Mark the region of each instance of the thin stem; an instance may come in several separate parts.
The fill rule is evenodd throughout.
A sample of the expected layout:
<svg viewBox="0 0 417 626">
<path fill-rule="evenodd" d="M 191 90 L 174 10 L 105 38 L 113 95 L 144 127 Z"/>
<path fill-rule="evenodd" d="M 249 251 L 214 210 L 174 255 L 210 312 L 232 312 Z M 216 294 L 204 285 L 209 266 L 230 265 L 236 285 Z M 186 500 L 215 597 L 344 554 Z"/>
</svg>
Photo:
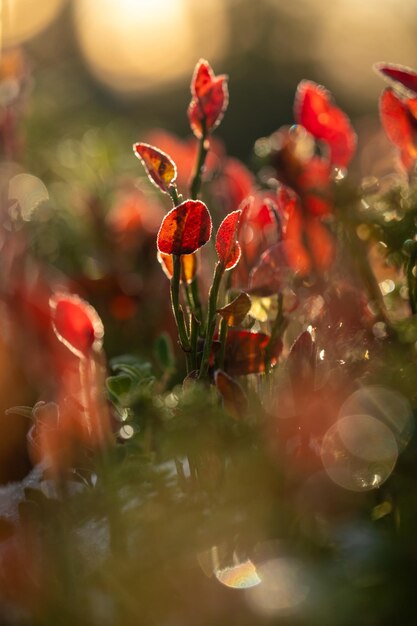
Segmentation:
<svg viewBox="0 0 417 626">
<path fill-rule="evenodd" d="M 185 323 L 182 309 L 179 300 L 180 275 L 181 269 L 181 255 L 173 255 L 173 274 L 170 285 L 171 300 L 173 312 L 177 326 L 181 348 L 185 352 L 187 360 L 187 371 L 190 367 L 190 344 Z"/>
<path fill-rule="evenodd" d="M 173 184 L 169 186 L 169 193 L 171 197 L 174 207 L 178 206 L 181 202 L 182 198 L 178 193 L 177 185 Z"/>
<path fill-rule="evenodd" d="M 209 360 L 216 323 L 216 315 L 218 294 L 221 281 L 225 269 L 223 263 L 217 262 L 212 283 L 209 294 L 208 311 L 207 315 L 206 334 L 201 364 L 200 369 L 199 378 L 202 378 L 207 375 L 209 366 Z"/>
<path fill-rule="evenodd" d="M 279 292 L 278 297 L 278 308 L 276 317 L 272 326 L 270 337 L 265 349 L 265 370 L 266 374 L 269 374 L 271 369 L 271 362 L 274 355 L 273 354 L 277 340 L 281 337 L 288 323 L 284 315 L 283 308 L 283 294 Z"/>
<path fill-rule="evenodd" d="M 220 344 L 220 348 L 218 356 L 218 365 L 219 369 L 224 369 L 225 353 L 227 336 L 228 332 L 228 325 L 226 319 L 222 318 L 220 325 L 219 338 Z"/>
<path fill-rule="evenodd" d="M 413 273 L 413 270 L 415 266 L 416 258 L 416 254 L 412 254 L 406 265 L 406 273 L 408 289 L 408 293 L 410 308 L 413 315 L 417 314 L 416 291 L 416 279 Z"/>
<path fill-rule="evenodd" d="M 198 156 L 194 173 L 190 188 L 191 194 L 191 198 L 195 200 L 198 196 L 200 191 L 202 179 L 202 175 L 206 158 L 209 148 L 207 140 L 207 134 L 205 126 L 205 121 L 203 121 L 202 135 L 200 139 L 199 146 Z"/>
</svg>

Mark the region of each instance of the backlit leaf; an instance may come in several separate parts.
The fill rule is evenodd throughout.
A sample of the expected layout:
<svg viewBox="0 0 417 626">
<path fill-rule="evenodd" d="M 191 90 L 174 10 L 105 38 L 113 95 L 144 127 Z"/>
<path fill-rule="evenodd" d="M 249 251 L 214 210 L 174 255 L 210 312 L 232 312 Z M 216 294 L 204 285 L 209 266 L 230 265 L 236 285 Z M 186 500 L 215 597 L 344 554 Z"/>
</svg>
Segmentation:
<svg viewBox="0 0 417 626">
<path fill-rule="evenodd" d="M 187 200 L 171 210 L 165 217 L 158 232 L 157 243 L 158 249 L 161 253 L 178 255 L 191 254 L 204 245 L 210 239 L 212 227 L 212 221 L 208 210 L 206 206 L 203 202 L 196 200 Z"/>
<path fill-rule="evenodd" d="M 191 84 L 191 92 L 193 96 L 188 109 L 188 116 L 191 128 L 194 134 L 197 138 L 201 138 L 204 132 L 212 132 L 220 123 L 228 104 L 228 98 L 227 77 L 224 75 L 215 76 L 208 62 L 204 60 L 200 60 L 194 72 Z"/>
<path fill-rule="evenodd" d="M 183 282 L 191 283 L 196 275 L 197 269 L 197 259 L 195 253 L 184 255 L 181 256 L 181 275 L 180 280 Z M 173 275 L 173 259 L 172 255 L 162 253 L 158 251 L 157 258 L 164 272 L 169 279 L 171 279 Z"/>
<path fill-rule="evenodd" d="M 218 313 L 225 319 L 228 326 L 236 326 L 240 325 L 246 316 L 249 311 L 251 307 L 251 299 L 246 292 L 241 292 L 234 300 L 227 305 L 217 310 L 217 314 Z"/>
<path fill-rule="evenodd" d="M 417 72 L 410 68 L 402 65 L 389 63 L 375 63 L 374 68 L 393 88 L 403 87 L 417 95 Z"/>
<path fill-rule="evenodd" d="M 338 107 L 333 104 L 331 95 L 324 87 L 313 82 L 304 80 L 298 86 L 294 104 L 295 120 L 300 124 L 316 138 L 327 143 L 330 150 L 330 159 L 333 165 L 340 167 L 346 167 L 351 160 L 356 148 L 356 135 L 347 116 Z"/>
<path fill-rule="evenodd" d="M 396 95 L 392 89 L 388 88 L 382 94 L 380 100 L 380 115 L 382 125 L 390 141 L 400 149 L 404 166 L 408 169 L 417 157 L 417 120 L 415 115 L 416 109 L 417 98 L 413 99 L 403 100 Z"/>
<path fill-rule="evenodd" d="M 269 342 L 269 336 L 263 333 L 249 332 L 251 331 L 230 329 L 227 335 L 225 357 L 225 368 L 228 374 L 233 376 L 264 372 L 265 367 L 265 349 Z M 272 360 L 272 364 L 276 363 L 276 356 Z"/>
<path fill-rule="evenodd" d="M 241 248 L 236 238 L 238 229 L 239 222 L 241 215 L 241 210 L 239 209 L 225 216 L 219 227 L 216 238 L 216 250 L 220 261 L 227 270 L 231 269 L 237 265 L 241 255 Z"/>
<path fill-rule="evenodd" d="M 163 191 L 167 193 L 171 184 L 175 182 L 177 175 L 177 169 L 175 164 L 167 154 L 160 150 L 146 143 L 136 143 L 133 147 L 135 155 L 141 160 L 152 183 Z"/>
<path fill-rule="evenodd" d="M 247 400 L 246 395 L 240 384 L 225 372 L 221 370 L 217 370 L 214 375 L 215 384 L 223 399 L 223 403 L 226 410 L 237 420 L 241 419 L 247 409 Z"/>
<path fill-rule="evenodd" d="M 87 354 L 92 350 L 101 349 L 104 330 L 102 322 L 94 308 L 89 304 L 76 295 L 58 293 L 51 297 L 50 304 L 54 332 L 59 340 L 67 346 L 72 352 L 78 356 Z"/>
<path fill-rule="evenodd" d="M 249 284 L 251 294 L 264 297 L 275 294 L 281 290 L 288 272 L 288 260 L 285 251 L 285 246 L 280 242 L 268 248 L 261 256 L 256 266 L 251 270 Z"/>
</svg>

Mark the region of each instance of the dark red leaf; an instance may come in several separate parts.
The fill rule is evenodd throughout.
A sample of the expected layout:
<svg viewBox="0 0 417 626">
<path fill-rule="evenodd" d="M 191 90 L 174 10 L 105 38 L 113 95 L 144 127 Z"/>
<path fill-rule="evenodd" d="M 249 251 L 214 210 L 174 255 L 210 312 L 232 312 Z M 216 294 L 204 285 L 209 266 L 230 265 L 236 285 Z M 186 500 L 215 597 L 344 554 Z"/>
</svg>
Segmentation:
<svg viewBox="0 0 417 626">
<path fill-rule="evenodd" d="M 192 99 L 188 109 L 188 116 L 192 131 L 197 138 L 201 138 L 204 131 L 209 132 L 213 131 L 220 123 L 228 104 L 228 98 L 227 77 L 224 75 L 215 76 L 208 62 L 204 60 L 200 60 L 196 67 L 192 80 L 191 87 Z"/>
<path fill-rule="evenodd" d="M 275 294 L 282 290 L 288 270 L 288 261 L 285 246 L 280 242 L 268 248 L 261 256 L 257 264 L 252 270 L 250 274 L 249 288 L 249 292 L 262 297 Z"/>
<path fill-rule="evenodd" d="M 265 349 L 269 342 L 269 336 L 263 333 L 259 333 L 241 330 L 230 329 L 227 336 L 226 345 L 226 349 L 225 368 L 228 374 L 233 376 L 264 372 L 265 367 Z M 275 358 L 272 361 L 273 365 L 276 361 Z"/>
<path fill-rule="evenodd" d="M 228 326 L 237 326 L 241 324 L 251 307 L 251 300 L 247 293 L 242 291 L 234 300 L 227 305 L 217 310 L 224 320 L 225 319 Z"/>
<path fill-rule="evenodd" d="M 162 253 L 179 255 L 190 254 L 194 252 L 205 244 L 210 239 L 212 227 L 212 221 L 208 210 L 206 206 L 203 202 L 196 200 L 187 200 L 170 211 L 165 217 L 162 223 L 158 234 L 157 241 L 158 250 Z"/>
<path fill-rule="evenodd" d="M 380 100 L 380 114 L 382 126 L 391 142 L 399 148 L 401 152 L 401 156 L 404 166 L 409 169 L 417 157 L 417 98 L 413 99 L 403 100 L 396 95 L 392 89 L 388 88 L 382 93 Z"/>
<path fill-rule="evenodd" d="M 50 300 L 53 328 L 58 339 L 68 347 L 72 352 L 78 356 L 88 354 L 91 350 L 101 348 L 104 331 L 102 322 L 94 308 L 76 295 L 68 294 L 55 294 Z"/>
<path fill-rule="evenodd" d="M 330 160 L 333 165 L 346 168 L 352 158 L 356 148 L 356 135 L 347 116 L 339 108 L 334 105 L 330 94 L 324 87 L 313 82 L 304 80 L 299 84 L 295 99 L 294 109 L 296 121 L 309 131 L 316 139 L 324 141 L 329 145 L 330 153 Z"/>
<path fill-rule="evenodd" d="M 375 63 L 374 68 L 384 79 L 388 81 L 391 86 L 395 88 L 402 86 L 413 92 L 417 95 L 417 72 L 410 68 L 402 65 L 389 63 Z"/>
<path fill-rule="evenodd" d="M 237 239 L 237 234 L 239 222 L 241 215 L 241 210 L 239 209 L 228 214 L 221 223 L 217 232 L 216 241 L 216 250 L 220 261 L 227 270 L 234 268 L 239 261 L 241 254 L 241 249 Z"/>
<path fill-rule="evenodd" d="M 133 147 L 134 153 L 142 162 L 151 181 L 164 192 L 168 192 L 170 185 L 175 182 L 177 174 L 177 169 L 175 164 L 169 156 L 162 151 L 146 143 L 136 143 Z"/>
<path fill-rule="evenodd" d="M 241 420 L 247 409 L 247 400 L 246 395 L 240 384 L 222 370 L 217 370 L 214 375 L 215 384 L 223 399 L 224 408 L 236 419 Z"/>
</svg>

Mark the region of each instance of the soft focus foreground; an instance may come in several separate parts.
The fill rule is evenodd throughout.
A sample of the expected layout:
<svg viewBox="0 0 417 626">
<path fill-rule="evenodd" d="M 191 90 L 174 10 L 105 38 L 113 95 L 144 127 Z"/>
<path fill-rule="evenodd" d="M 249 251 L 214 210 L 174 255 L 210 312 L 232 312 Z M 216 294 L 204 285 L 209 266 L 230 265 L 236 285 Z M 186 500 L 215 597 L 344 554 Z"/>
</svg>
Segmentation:
<svg viewBox="0 0 417 626">
<path fill-rule="evenodd" d="M 0 333 L 1 442 L 0 451 L 0 622 L 6 625 L 170 625 L 248 624 L 372 626 L 414 623 L 416 495 L 417 321 L 417 73 L 406 67 L 380 62 L 374 69 L 381 80 L 380 124 L 387 152 L 369 146 L 325 86 L 303 79 L 295 90 L 293 112 L 286 124 L 254 140 L 252 167 L 229 155 L 219 135 L 228 115 L 230 78 L 203 58 L 196 63 L 187 97 L 188 137 L 182 138 L 157 128 L 126 139 L 111 126 L 86 130 L 81 141 L 68 137 L 49 150 L 29 122 L 32 77 L 29 57 L 17 46 L 52 19 L 62 3 L 46 1 L 36 16 L 16 2 L 6 4 L 0 71 L 1 228 Z M 126 65 L 126 78 L 102 46 L 93 48 L 84 22 L 90 3 L 77 2 L 74 9 L 83 53 L 100 80 L 124 92 L 136 74 L 151 83 L 169 60 L 159 69 Z M 162 2 L 161 22 L 185 31 L 177 53 L 188 63 L 192 38 L 186 39 L 191 4 Z M 118 14 L 107 0 L 96 31 L 130 33 L 124 9 L 136 3 L 122 0 Z M 30 168 L 37 145 L 44 147 L 35 176 Z M 203 2 L 199 10 L 219 19 L 222 3 L 213 14 Z M 357 153 L 369 169 L 358 173 Z M 156 10 L 149 5 L 146 17 L 150 23 Z"/>
</svg>

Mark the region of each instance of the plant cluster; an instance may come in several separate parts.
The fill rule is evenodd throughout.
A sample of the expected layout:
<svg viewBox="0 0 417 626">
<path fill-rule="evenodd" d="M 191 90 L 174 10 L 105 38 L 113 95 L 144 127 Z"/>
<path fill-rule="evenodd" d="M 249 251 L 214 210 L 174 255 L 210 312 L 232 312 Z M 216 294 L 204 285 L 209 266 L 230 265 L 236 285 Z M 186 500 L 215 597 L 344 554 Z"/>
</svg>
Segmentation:
<svg viewBox="0 0 417 626">
<path fill-rule="evenodd" d="M 389 140 L 398 149 L 402 168 L 387 181 L 367 177 L 358 182 L 347 173 L 358 145 L 350 120 L 323 86 L 302 80 L 295 95 L 294 122 L 255 143 L 256 178 L 243 164 L 227 155 L 213 135 L 228 107 L 228 77 L 215 74 L 207 61 L 199 60 L 192 78 L 188 118 L 194 139 L 187 144 L 161 131 L 132 146 L 152 184 L 172 205 L 168 213 L 145 223 L 158 201 L 132 185 L 104 218 L 92 195 L 87 203 L 96 224 L 114 234 L 123 262 L 106 249 L 126 288 L 110 301 L 115 317 L 127 324 L 136 309 L 132 277 L 140 274 L 155 312 L 168 299 L 165 278 L 135 265 L 138 240 L 143 249 L 156 239 L 158 261 L 169 282 L 169 297 L 174 325 L 156 336 L 151 360 L 136 352 L 105 359 L 105 323 L 68 280 L 44 271 L 48 257 L 25 246 L 43 220 L 28 219 L 17 199 L 9 196 L 8 240 L 2 246 L 4 272 L 1 287 L 6 342 L 15 342 L 39 396 L 34 406 L 14 406 L 7 414 L 28 418 L 27 446 L 33 469 L 23 481 L 4 487 L 5 506 L 0 518 L 0 610 L 3 623 L 18 624 L 303 624 L 377 625 L 412 622 L 415 526 L 417 512 L 415 414 L 417 403 L 417 200 L 414 168 L 417 157 L 417 73 L 406 68 L 382 63 L 375 69 L 389 84 L 380 99 L 381 122 Z M 11 58 L 11 70 L 22 91 L 1 106 L 0 133 L 4 154 L 16 156 L 24 72 Z"/>
</svg>

